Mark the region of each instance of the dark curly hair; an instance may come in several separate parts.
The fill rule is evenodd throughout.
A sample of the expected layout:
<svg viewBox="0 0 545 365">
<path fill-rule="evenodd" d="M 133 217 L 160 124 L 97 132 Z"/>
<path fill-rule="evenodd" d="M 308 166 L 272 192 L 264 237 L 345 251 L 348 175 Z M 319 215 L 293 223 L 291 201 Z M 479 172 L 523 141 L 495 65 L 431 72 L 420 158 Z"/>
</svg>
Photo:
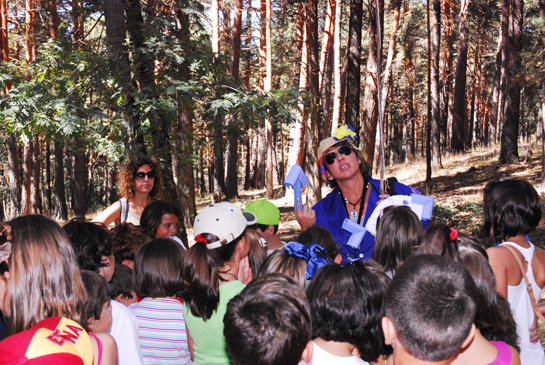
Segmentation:
<svg viewBox="0 0 545 365">
<path fill-rule="evenodd" d="M 118 225 L 110 231 L 112 238 L 114 255 L 116 263 L 121 264 L 125 260 L 134 261 L 136 253 L 143 244 L 152 240 L 155 238 L 155 234 L 149 231 L 145 228 L 141 226 L 136 226 L 131 223 L 123 223 Z"/>
<path fill-rule="evenodd" d="M 154 185 L 149 195 L 152 197 L 158 196 L 160 192 L 162 181 L 160 166 L 158 162 L 148 157 L 132 158 L 124 165 L 118 176 L 119 194 L 123 197 L 128 199 L 134 197 L 134 183 L 135 175 L 138 169 L 139 168 L 144 165 L 148 165 L 156 174 L 154 181 Z"/>
</svg>

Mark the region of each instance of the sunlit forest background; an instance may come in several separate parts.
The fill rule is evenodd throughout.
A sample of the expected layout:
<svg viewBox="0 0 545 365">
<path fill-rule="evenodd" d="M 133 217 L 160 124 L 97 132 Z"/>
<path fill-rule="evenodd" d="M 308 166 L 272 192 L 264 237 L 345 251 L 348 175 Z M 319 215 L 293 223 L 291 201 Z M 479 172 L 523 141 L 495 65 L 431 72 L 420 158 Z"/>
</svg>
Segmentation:
<svg viewBox="0 0 545 365">
<path fill-rule="evenodd" d="M 519 142 L 542 142 L 545 108 L 545 0 L 387 0 L 206 0 L 201 2 L 180 0 L 0 0 L 0 170 L 0 221 L 28 213 L 43 213 L 60 220 L 93 213 L 118 200 L 115 175 L 130 156 L 148 155 L 160 161 L 163 173 L 163 198 L 181 206 L 186 227 L 191 226 L 196 213 L 196 202 L 216 193 L 230 199 L 249 189 L 264 189 L 270 198 L 293 164 L 300 164 L 309 178 L 306 194 L 310 203 L 322 198 L 316 158 L 317 143 L 345 123 L 360 136 L 357 142 L 373 165 L 373 176 L 378 175 L 381 136 L 386 165 L 427 159 L 426 180 L 432 179 L 446 153 L 462 153 L 477 146 L 491 145 L 499 147 L 498 164 L 511 164 L 519 162 Z"/>
</svg>

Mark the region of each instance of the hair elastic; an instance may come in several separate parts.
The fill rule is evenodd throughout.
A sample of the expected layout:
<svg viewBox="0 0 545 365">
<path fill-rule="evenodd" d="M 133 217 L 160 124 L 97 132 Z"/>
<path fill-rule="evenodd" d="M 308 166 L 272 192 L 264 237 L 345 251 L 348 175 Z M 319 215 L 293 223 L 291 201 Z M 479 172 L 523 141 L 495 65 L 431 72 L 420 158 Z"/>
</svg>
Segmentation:
<svg viewBox="0 0 545 365">
<path fill-rule="evenodd" d="M 452 228 L 450 228 L 450 238 L 453 242 L 458 236 L 458 231 L 456 229 Z"/>
<path fill-rule="evenodd" d="M 207 240 L 203 237 L 202 236 L 200 233 L 199 235 L 195 236 L 194 239 L 195 242 L 202 242 L 206 244 L 206 245 L 208 244 Z"/>
</svg>

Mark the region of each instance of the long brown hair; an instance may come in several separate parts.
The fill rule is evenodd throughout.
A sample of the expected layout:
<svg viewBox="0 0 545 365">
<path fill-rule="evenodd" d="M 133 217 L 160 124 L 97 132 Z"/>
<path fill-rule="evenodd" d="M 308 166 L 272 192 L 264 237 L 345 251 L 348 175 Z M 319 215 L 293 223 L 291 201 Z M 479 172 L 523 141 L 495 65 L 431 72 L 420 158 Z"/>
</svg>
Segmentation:
<svg viewBox="0 0 545 365">
<path fill-rule="evenodd" d="M 219 281 L 222 280 L 220 274 L 220 268 L 230 261 L 237 247 L 245 232 L 244 231 L 241 235 L 231 242 L 214 249 L 208 249 L 205 242 L 197 242 L 191 246 L 184 257 L 185 259 L 183 276 L 185 281 L 185 288 L 182 297 L 184 301 L 195 317 L 199 317 L 205 320 L 209 319 L 217 308 L 219 301 Z M 201 236 L 209 243 L 220 241 L 218 237 L 209 233 L 202 233 Z"/>
<path fill-rule="evenodd" d="M 74 320 L 85 328 L 87 324 L 84 317 L 86 293 L 82 283 L 76 259 L 67 235 L 59 225 L 49 218 L 39 215 L 27 215 L 12 220 L 9 224 L 12 228 L 12 252 L 7 261 L 10 274 L 9 281 L 9 305 L 6 322 L 9 334 L 14 334 L 28 329 L 42 320 L 51 317 L 61 316 Z"/>
</svg>

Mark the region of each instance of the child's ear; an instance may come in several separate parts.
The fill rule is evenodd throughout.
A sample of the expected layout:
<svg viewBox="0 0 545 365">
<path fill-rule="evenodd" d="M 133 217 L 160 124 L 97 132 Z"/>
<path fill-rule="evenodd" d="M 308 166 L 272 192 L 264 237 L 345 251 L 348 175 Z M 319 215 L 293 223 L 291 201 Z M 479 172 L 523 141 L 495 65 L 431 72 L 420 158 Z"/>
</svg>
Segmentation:
<svg viewBox="0 0 545 365">
<path fill-rule="evenodd" d="M 307 363 L 310 363 L 313 353 L 313 342 L 311 341 L 309 341 L 303 352 L 301 356 L 301 360 Z"/>
<path fill-rule="evenodd" d="M 396 333 L 395 328 L 391 319 L 387 317 L 383 317 L 382 320 L 382 326 L 385 339 L 385 344 L 390 345 L 393 343 L 396 336 Z"/>
<path fill-rule="evenodd" d="M 335 263 L 340 265 L 342 262 L 342 257 L 339 253 L 335 258 L 334 261 Z"/>
<path fill-rule="evenodd" d="M 464 341 L 461 347 L 461 349 L 463 349 L 470 345 L 473 340 L 475 336 L 476 328 L 475 324 L 472 324 L 470 332 L 466 339 Z"/>
<path fill-rule="evenodd" d="M 270 235 L 274 234 L 274 229 L 276 228 L 272 225 L 269 225 L 266 230 L 266 232 L 269 236 Z"/>
<path fill-rule="evenodd" d="M 89 332 L 95 332 L 96 328 L 96 319 L 93 317 L 92 317 L 88 320 L 88 324 Z"/>
<path fill-rule="evenodd" d="M 122 294 L 120 294 L 114 299 L 118 302 L 124 304 L 124 302 L 125 296 Z"/>
</svg>

